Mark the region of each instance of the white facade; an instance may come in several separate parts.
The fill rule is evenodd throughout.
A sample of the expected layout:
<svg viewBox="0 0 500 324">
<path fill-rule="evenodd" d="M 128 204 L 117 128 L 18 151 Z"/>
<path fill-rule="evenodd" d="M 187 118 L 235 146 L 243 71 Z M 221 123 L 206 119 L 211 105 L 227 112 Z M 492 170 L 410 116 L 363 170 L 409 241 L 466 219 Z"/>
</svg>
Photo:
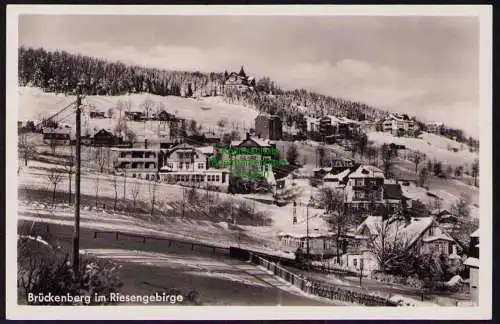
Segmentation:
<svg viewBox="0 0 500 324">
<path fill-rule="evenodd" d="M 227 191 L 229 180 L 229 172 L 224 169 L 219 169 L 209 168 L 208 157 L 204 151 L 189 145 L 183 144 L 173 148 L 167 152 L 160 170 L 159 177 L 161 181 L 174 184 L 197 187 L 206 187 L 216 189 L 222 191 Z"/>
<path fill-rule="evenodd" d="M 413 132 L 416 128 L 415 122 L 413 120 L 405 119 L 403 117 L 396 114 L 390 114 L 389 117 L 384 120 L 382 124 L 383 130 L 385 132 L 390 132 L 395 135 L 397 134 L 399 130 L 401 130 L 406 134 Z"/>
<path fill-rule="evenodd" d="M 158 169 L 158 158 L 159 150 L 153 149 L 146 149 L 134 148 L 128 149 L 112 148 L 112 151 L 117 155 L 115 167 L 115 173 L 129 177 L 151 180 L 157 179 Z"/>
</svg>

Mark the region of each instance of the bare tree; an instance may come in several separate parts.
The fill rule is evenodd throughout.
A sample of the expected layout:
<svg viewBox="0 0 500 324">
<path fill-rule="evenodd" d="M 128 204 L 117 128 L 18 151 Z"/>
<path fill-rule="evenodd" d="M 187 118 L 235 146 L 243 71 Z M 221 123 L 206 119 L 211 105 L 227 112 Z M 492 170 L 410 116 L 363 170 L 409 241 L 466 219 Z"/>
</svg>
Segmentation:
<svg viewBox="0 0 500 324">
<path fill-rule="evenodd" d="M 56 139 L 55 138 L 51 138 L 50 140 L 49 138 L 49 146 L 51 150 L 52 155 L 55 156 L 56 154 L 56 152 L 58 144 Z"/>
<path fill-rule="evenodd" d="M 460 219 L 468 219 L 470 216 L 470 207 L 471 201 L 470 197 L 466 194 L 462 193 L 456 203 L 451 206 L 451 213 L 455 216 Z"/>
<path fill-rule="evenodd" d="M 351 217 L 345 212 L 344 203 L 342 192 L 328 187 L 323 187 L 320 191 L 320 203 L 323 207 L 328 215 L 329 215 L 327 221 L 332 231 L 336 232 L 337 236 L 336 247 L 337 262 L 340 262 L 340 243 L 343 237 L 348 230 L 351 223 Z"/>
<path fill-rule="evenodd" d="M 410 248 L 410 242 L 404 230 L 404 222 L 400 220 L 387 219 L 389 220 L 382 220 L 374 225 L 374 233 L 369 233 L 367 246 L 370 252 L 376 257 L 380 270 L 387 272 L 392 272 L 396 269 L 401 270 L 407 270 L 402 272 L 408 272 L 409 267 L 413 267 L 413 261 L 416 257 L 416 248 Z"/>
<path fill-rule="evenodd" d="M 58 169 L 50 169 L 49 171 L 48 178 L 49 182 L 53 187 L 52 205 L 54 206 L 55 201 L 56 191 L 57 186 L 62 180 L 62 176 Z"/>
<path fill-rule="evenodd" d="M 389 178 L 391 174 L 391 170 L 393 163 L 394 152 L 390 146 L 386 144 L 383 144 L 380 151 L 386 179 L 387 178 Z"/>
<path fill-rule="evenodd" d="M 424 168 L 421 169 L 419 174 L 418 181 L 419 186 L 423 187 L 424 186 L 429 175 L 428 169 L 424 167 Z"/>
<path fill-rule="evenodd" d="M 415 165 L 415 174 L 418 175 L 418 168 L 419 164 L 423 161 L 424 157 L 424 155 L 419 152 L 415 152 L 411 155 L 410 159 Z"/>
<path fill-rule="evenodd" d="M 34 144 L 30 142 L 29 137 L 28 139 L 28 134 L 20 134 L 18 138 L 18 145 L 19 153 L 22 157 L 24 161 L 24 165 L 27 166 L 30 159 L 31 159 L 35 156 L 36 152 L 36 148 Z"/>
<path fill-rule="evenodd" d="M 140 193 L 141 187 L 141 186 L 140 182 L 136 180 L 133 184 L 131 189 L 131 193 L 133 200 L 133 211 L 135 212 L 136 207 L 137 199 Z"/>
<path fill-rule="evenodd" d="M 471 174 L 474 180 L 474 186 L 478 187 L 477 179 L 479 175 L 479 160 L 477 159 L 476 158 L 472 165 L 471 170 Z"/>
<path fill-rule="evenodd" d="M 150 118 L 152 113 L 155 106 L 154 102 L 150 99 L 148 98 L 144 100 L 144 101 L 141 105 L 141 107 L 145 113 L 146 114 L 146 118 L 144 121 L 144 130 L 146 127 L 146 123 Z"/>
<path fill-rule="evenodd" d="M 115 195 L 114 196 L 114 205 L 113 210 L 115 210 L 116 211 L 118 195 L 118 176 L 114 172 L 112 179 L 112 184 L 114 191 Z"/>
<path fill-rule="evenodd" d="M 151 181 L 149 181 L 148 186 L 149 196 L 151 204 L 151 209 L 150 214 L 152 218 L 154 214 L 154 209 L 156 197 L 156 193 L 158 188 L 158 182 L 157 178 L 156 178 Z"/>
<path fill-rule="evenodd" d="M 112 107 L 108 108 L 108 112 L 107 110 L 108 116 L 109 118 L 113 118 L 114 117 L 115 109 Z"/>
<path fill-rule="evenodd" d="M 94 156 L 94 162 L 96 165 L 99 173 L 103 173 L 105 165 L 106 165 L 107 159 L 109 160 L 109 151 L 107 156 L 106 157 L 106 152 L 104 151 L 102 146 L 100 146 L 96 148 Z"/>
</svg>

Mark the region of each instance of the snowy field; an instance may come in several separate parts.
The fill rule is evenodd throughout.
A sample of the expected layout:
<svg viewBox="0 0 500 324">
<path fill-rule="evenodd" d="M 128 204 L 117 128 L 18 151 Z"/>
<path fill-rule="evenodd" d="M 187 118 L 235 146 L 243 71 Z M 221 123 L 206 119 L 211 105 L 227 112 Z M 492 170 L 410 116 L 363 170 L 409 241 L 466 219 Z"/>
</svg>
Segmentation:
<svg viewBox="0 0 500 324">
<path fill-rule="evenodd" d="M 459 143 L 453 140 L 440 136 L 434 134 L 424 133 L 417 138 L 402 137 L 398 137 L 386 132 L 368 132 L 368 139 L 378 146 L 392 143 L 399 145 L 405 145 L 406 148 L 413 151 L 418 151 L 425 154 L 428 159 L 440 161 L 447 165 L 460 165 L 473 163 L 475 159 L 478 159 L 478 154 L 469 152 L 467 145 Z M 458 149 L 458 152 L 450 151 L 449 148 L 454 149 L 452 148 Z"/>
<path fill-rule="evenodd" d="M 237 237 L 236 231 L 228 229 L 227 223 L 218 223 L 207 220 L 191 219 L 178 217 L 175 212 L 179 210 L 178 202 L 182 199 L 182 187 L 174 185 L 159 184 L 157 191 L 157 203 L 164 208 L 173 210 L 173 215 L 162 220 L 161 224 L 131 215 L 124 215 L 117 212 L 96 210 L 93 205 L 82 205 L 82 225 L 94 228 L 113 229 L 129 232 L 164 234 L 176 238 L 190 238 L 212 244 L 217 243 L 222 246 L 236 245 Z M 231 195 L 224 193 L 217 193 L 217 200 L 229 199 L 235 204 L 242 202 L 248 203 L 258 211 L 264 212 L 272 221 L 272 226 L 247 226 L 239 225 L 251 240 L 248 247 L 277 252 L 277 234 L 281 232 L 305 233 L 307 224 L 307 211 L 305 205 L 299 204 L 296 208 L 297 224 L 292 223 L 293 208 L 292 203 L 282 207 L 253 201 L 244 197 Z M 52 212 L 51 206 L 35 201 L 26 201 L 28 197 L 20 197 L 20 211 L 26 213 L 18 216 L 24 219 L 45 219 L 50 222 L 72 224 L 73 213 L 69 206 L 62 204 Z M 30 161 L 28 168 L 23 169 L 18 178 L 18 190 L 45 190 L 49 201 L 52 193 L 52 188 L 48 180 L 48 169 L 55 165 L 37 161 Z M 115 194 L 112 182 L 112 176 L 104 174 L 99 174 L 99 198 L 113 199 Z M 326 223 L 322 217 L 323 211 L 309 207 L 309 231 L 327 229 Z M 97 174 L 86 174 L 81 176 L 81 194 L 93 197 L 96 191 L 96 180 Z M 145 180 L 135 180 L 142 187 L 137 200 L 149 205 L 149 182 Z M 305 189 L 312 187 L 307 186 L 305 180 L 295 180 L 298 188 L 302 187 L 298 202 L 306 202 L 312 193 Z M 62 181 L 57 185 L 57 190 L 67 191 L 68 185 L 68 177 L 63 175 Z M 118 199 L 123 199 L 123 185 L 121 180 L 118 185 Z M 131 188 L 132 179 L 128 179 L 127 188 Z M 133 199 L 127 189 L 127 199 Z M 206 190 L 200 190 L 200 195 L 205 194 Z M 242 242 L 242 246 L 248 243 Z"/>
<path fill-rule="evenodd" d="M 167 112 L 174 113 L 179 117 L 196 120 L 198 124 L 203 126 L 203 131 L 214 130 L 217 134 L 220 129 L 217 123 L 221 120 L 227 120 L 224 130 L 229 131 L 236 127 L 243 134 L 245 129 L 253 127 L 253 121 L 258 114 L 256 110 L 241 105 L 229 104 L 223 101 L 222 97 L 192 98 L 184 98 L 173 96 L 164 97 L 150 94 L 133 94 L 118 96 L 88 96 L 83 100 L 83 104 L 93 106 L 99 111 L 107 113 L 109 108 L 116 108 L 117 101 L 130 101 L 132 105 L 132 110 L 143 110 L 140 106 L 147 99 L 151 100 L 156 107 L 162 103 Z M 67 96 L 63 94 L 45 93 L 41 89 L 30 87 L 19 87 L 18 92 L 18 120 L 39 120 L 43 116 L 48 117 L 76 100 L 75 96 Z M 139 139 L 146 137 L 153 140 L 158 137 L 159 122 L 155 121 L 146 122 L 129 122 L 128 126 L 137 134 Z M 114 128 L 118 120 L 107 118 L 103 119 L 89 119 L 89 128 Z M 74 117 L 69 117 L 63 121 L 69 125 L 74 125 Z M 62 113 L 60 117 L 64 117 L 69 114 L 69 110 Z"/>
</svg>

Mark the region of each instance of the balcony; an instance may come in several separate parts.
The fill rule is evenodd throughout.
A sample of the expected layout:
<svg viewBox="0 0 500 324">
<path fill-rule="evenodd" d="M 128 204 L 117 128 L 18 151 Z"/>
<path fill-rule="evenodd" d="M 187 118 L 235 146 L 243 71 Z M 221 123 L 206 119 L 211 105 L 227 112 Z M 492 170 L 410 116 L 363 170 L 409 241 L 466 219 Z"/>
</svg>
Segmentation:
<svg viewBox="0 0 500 324">
<path fill-rule="evenodd" d="M 120 162 L 157 162 L 158 160 L 159 159 L 155 156 L 145 157 L 134 157 L 130 155 L 126 155 L 128 156 L 121 157 L 121 156 L 117 158 L 117 161 Z"/>
</svg>

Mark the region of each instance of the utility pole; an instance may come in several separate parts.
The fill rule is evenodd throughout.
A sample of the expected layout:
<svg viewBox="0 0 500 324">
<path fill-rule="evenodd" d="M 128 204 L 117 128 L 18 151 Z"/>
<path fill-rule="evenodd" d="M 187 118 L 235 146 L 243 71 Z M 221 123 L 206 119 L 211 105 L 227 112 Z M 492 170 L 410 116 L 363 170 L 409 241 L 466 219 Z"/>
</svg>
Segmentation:
<svg viewBox="0 0 500 324">
<path fill-rule="evenodd" d="M 80 215 L 80 185 L 81 163 L 81 103 L 82 99 L 79 91 L 77 92 L 76 111 L 76 163 L 75 186 L 75 220 L 73 238 L 73 268 L 76 275 L 79 271 L 79 249 Z"/>
</svg>

